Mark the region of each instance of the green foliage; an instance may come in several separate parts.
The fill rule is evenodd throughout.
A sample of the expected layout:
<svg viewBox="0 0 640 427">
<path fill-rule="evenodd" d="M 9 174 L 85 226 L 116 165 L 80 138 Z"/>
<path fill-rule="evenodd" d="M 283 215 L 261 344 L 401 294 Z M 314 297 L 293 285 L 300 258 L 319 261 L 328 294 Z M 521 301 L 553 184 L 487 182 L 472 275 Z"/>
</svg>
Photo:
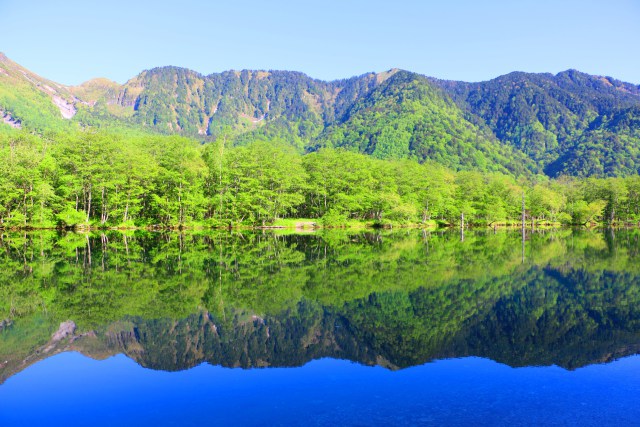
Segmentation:
<svg viewBox="0 0 640 427">
<path fill-rule="evenodd" d="M 430 224 L 433 220 L 456 225 L 463 213 L 467 224 L 484 225 L 506 224 L 521 220 L 522 194 L 526 195 L 527 221 L 549 223 L 568 222 L 579 225 L 596 222 L 633 223 L 640 219 L 640 186 L 638 177 L 547 180 L 544 176 L 528 180 L 497 172 L 453 171 L 433 162 L 418 163 L 410 160 L 383 160 L 341 149 L 323 149 L 303 155 L 285 141 L 257 141 L 241 146 L 232 146 L 225 137 L 204 145 L 183 137 L 91 130 L 36 136 L 24 130 L 0 135 L 0 226 L 5 228 L 108 227 L 266 226 L 280 219 L 299 217 L 314 219 L 327 226 L 345 226 L 352 221 L 385 224 Z"/>
<path fill-rule="evenodd" d="M 205 195 L 210 204 L 207 216 L 217 225 L 222 225 L 245 222 L 251 224 L 267 225 L 279 218 L 292 215 L 304 199 L 302 195 L 307 177 L 299 155 L 295 153 L 291 147 L 283 143 L 278 144 L 259 142 L 231 149 L 224 147 L 223 142 L 207 146 L 204 156 L 208 166 L 209 175 L 206 180 L 206 190 Z"/>
<path fill-rule="evenodd" d="M 640 111 L 640 107 L 634 107 L 598 117 L 578 139 L 567 156 L 562 159 L 557 166 L 563 173 L 575 176 L 617 176 L 634 175 L 640 173 Z"/>
</svg>

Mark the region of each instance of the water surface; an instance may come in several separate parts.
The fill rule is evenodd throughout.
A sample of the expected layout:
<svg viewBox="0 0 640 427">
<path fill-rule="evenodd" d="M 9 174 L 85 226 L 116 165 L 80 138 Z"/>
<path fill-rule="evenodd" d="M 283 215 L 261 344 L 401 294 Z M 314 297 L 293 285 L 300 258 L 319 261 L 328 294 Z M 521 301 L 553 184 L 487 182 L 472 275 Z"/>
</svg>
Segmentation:
<svg viewBox="0 0 640 427">
<path fill-rule="evenodd" d="M 471 233 L 431 233 L 413 230 L 396 232 L 325 232 L 305 235 L 264 233 L 112 233 L 89 235 L 45 232 L 2 235 L 0 250 L 0 425 L 195 425 L 203 423 L 223 425 L 470 425 L 629 425 L 640 419 L 640 358 L 640 276 L 638 231 L 561 231 L 528 233 L 523 244 L 520 233 L 479 231 Z"/>
</svg>

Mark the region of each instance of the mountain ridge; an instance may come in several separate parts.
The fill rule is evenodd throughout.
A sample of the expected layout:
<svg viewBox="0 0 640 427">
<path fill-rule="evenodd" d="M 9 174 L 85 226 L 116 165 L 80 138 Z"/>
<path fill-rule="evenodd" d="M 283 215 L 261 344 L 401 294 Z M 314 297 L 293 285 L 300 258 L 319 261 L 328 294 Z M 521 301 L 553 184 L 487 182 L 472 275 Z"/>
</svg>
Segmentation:
<svg viewBox="0 0 640 427">
<path fill-rule="evenodd" d="M 457 170 L 466 169 L 505 171 L 518 175 L 524 173 L 544 173 L 552 177 L 565 174 L 609 176 L 635 174 L 640 170 L 640 143 L 637 121 L 628 117 L 629 126 L 615 128 L 612 117 L 635 116 L 635 108 L 640 106 L 640 86 L 604 76 L 594 76 L 571 69 L 556 74 L 512 72 L 487 81 L 474 83 L 437 79 L 397 68 L 333 81 L 314 79 L 301 72 L 277 70 L 232 70 L 206 75 L 183 67 L 167 66 L 144 70 L 123 84 L 101 78 L 89 80 L 77 86 L 64 86 L 41 77 L 0 54 L 0 110 L 7 124 L 41 132 L 51 128 L 88 127 L 106 128 L 123 126 L 161 134 L 177 134 L 207 141 L 227 134 L 238 145 L 258 139 L 284 140 L 301 151 L 312 151 L 328 146 L 366 153 L 379 158 L 410 158 L 421 162 L 431 160 Z M 630 159 L 620 159 L 621 149 Z"/>
</svg>

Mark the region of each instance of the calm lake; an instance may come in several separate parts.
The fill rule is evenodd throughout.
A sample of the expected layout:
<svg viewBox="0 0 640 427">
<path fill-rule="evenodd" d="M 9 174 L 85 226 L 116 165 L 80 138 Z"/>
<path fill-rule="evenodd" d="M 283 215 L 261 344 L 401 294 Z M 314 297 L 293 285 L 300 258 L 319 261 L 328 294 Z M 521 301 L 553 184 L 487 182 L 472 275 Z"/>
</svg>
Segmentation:
<svg viewBox="0 0 640 427">
<path fill-rule="evenodd" d="M 47 232 L 5 233 L 0 236 L 0 426 L 66 426 L 339 425 L 358 426 L 381 425 L 640 425 L 640 322 L 640 230 L 563 230 L 526 233 L 498 231 L 441 232 L 405 231 L 325 231 L 303 234 L 273 232 L 107 233 L 86 234 Z"/>
</svg>

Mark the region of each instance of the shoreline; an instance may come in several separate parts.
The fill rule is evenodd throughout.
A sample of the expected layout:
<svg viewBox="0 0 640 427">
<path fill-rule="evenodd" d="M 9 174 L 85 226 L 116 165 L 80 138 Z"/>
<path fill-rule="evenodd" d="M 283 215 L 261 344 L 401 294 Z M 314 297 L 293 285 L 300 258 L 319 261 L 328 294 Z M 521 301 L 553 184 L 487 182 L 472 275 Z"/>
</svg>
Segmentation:
<svg viewBox="0 0 640 427">
<path fill-rule="evenodd" d="M 222 227 L 210 226 L 190 226 L 186 225 L 174 226 L 99 227 L 84 226 L 80 227 L 0 227 L 0 232 L 19 232 L 42 231 L 75 232 L 79 233 L 103 231 L 145 231 L 154 232 L 168 231 L 172 232 L 181 231 L 199 231 L 208 230 L 215 231 L 288 230 L 294 230 L 302 232 L 312 232 L 320 230 L 353 230 L 364 229 L 379 230 L 406 229 L 418 229 L 434 231 L 453 230 L 460 230 L 461 226 L 451 224 L 447 225 L 404 223 L 368 223 L 356 223 L 337 225 L 321 225 L 317 224 L 301 226 L 291 225 L 275 225 L 253 226 L 247 225 Z M 526 223 L 526 225 L 518 224 L 508 224 L 501 223 L 492 225 L 480 224 L 464 224 L 464 230 L 514 230 L 523 229 L 528 230 L 573 229 L 577 228 L 586 229 L 640 229 L 640 223 L 616 223 L 612 224 L 604 223 L 578 224 L 545 223 L 537 224 Z"/>
</svg>

